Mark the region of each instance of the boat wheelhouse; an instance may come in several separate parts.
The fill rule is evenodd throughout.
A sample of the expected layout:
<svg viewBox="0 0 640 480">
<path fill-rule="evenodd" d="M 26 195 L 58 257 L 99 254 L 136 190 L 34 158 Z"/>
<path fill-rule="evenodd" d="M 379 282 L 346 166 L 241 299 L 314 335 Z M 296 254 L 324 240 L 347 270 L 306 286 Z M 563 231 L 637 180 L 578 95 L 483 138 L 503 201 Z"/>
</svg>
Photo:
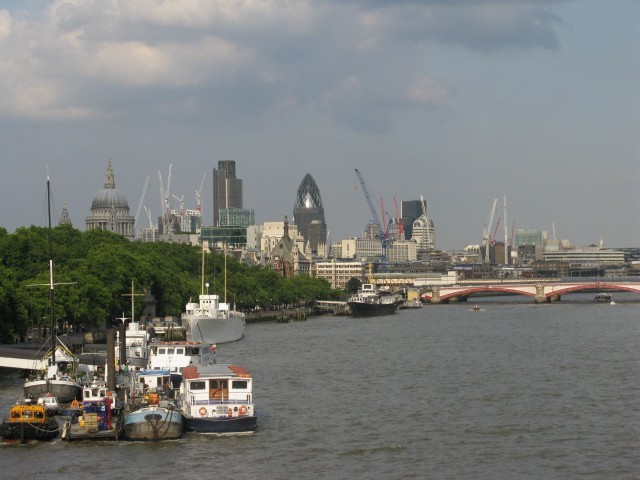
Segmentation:
<svg viewBox="0 0 640 480">
<path fill-rule="evenodd" d="M 28 399 L 22 401 L 18 401 L 11 409 L 9 415 L 9 420 L 5 419 L 0 426 L 0 436 L 7 440 L 20 440 L 21 444 L 29 440 L 50 440 L 57 437 L 59 433 L 59 425 L 44 405 L 35 403 Z"/>
</svg>

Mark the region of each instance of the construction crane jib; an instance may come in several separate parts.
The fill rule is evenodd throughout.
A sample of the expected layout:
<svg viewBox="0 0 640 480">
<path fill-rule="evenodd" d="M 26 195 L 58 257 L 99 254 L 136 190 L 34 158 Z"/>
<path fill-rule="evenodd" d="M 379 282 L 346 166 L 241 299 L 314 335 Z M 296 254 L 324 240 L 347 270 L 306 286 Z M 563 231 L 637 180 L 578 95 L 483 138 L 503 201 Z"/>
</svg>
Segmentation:
<svg viewBox="0 0 640 480">
<path fill-rule="evenodd" d="M 381 247 L 381 264 L 382 272 L 386 272 L 387 249 L 389 242 L 386 232 L 382 225 L 372 200 L 369 194 L 368 189 L 360 171 L 358 169 L 354 169 L 360 183 L 367 202 L 372 214 L 375 225 L 379 228 Z"/>
</svg>

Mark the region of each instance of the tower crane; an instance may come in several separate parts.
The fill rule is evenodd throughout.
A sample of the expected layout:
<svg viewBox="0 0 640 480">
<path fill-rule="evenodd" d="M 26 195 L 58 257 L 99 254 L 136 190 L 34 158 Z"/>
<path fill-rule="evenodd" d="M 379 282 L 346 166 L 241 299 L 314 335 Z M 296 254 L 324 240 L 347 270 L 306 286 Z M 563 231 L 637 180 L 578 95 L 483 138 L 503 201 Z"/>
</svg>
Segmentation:
<svg viewBox="0 0 640 480">
<path fill-rule="evenodd" d="M 196 205 L 195 209 L 200 212 L 201 210 L 201 202 L 202 192 L 206 176 L 206 170 L 202 178 L 199 188 L 195 191 L 195 195 Z"/>
<path fill-rule="evenodd" d="M 401 240 L 404 240 L 404 228 L 403 219 L 400 217 L 398 209 L 397 201 L 395 196 L 394 195 L 394 200 L 396 219 L 397 224 L 398 236 Z"/>
<path fill-rule="evenodd" d="M 169 170 L 167 180 L 167 186 L 166 191 L 164 188 L 161 171 L 158 171 L 158 175 L 159 179 L 161 195 L 161 206 L 163 226 L 163 234 L 172 233 L 168 231 L 171 224 L 170 217 L 171 212 L 169 203 L 170 191 L 171 176 L 172 164 L 169 164 Z"/>
<path fill-rule="evenodd" d="M 375 207 L 369 194 L 367 186 L 359 170 L 355 168 L 355 172 L 361 185 L 364 194 L 373 217 L 374 222 L 380 232 L 380 238 L 382 254 L 381 255 L 381 267 L 383 272 L 386 272 L 387 248 L 389 244 L 389 240 L 377 214 Z"/>
<path fill-rule="evenodd" d="M 493 205 L 488 218 L 484 226 L 483 237 L 483 242 L 485 249 L 485 254 L 484 263 L 490 263 L 489 252 L 489 247 L 491 227 L 496 210 L 498 198 L 494 199 Z"/>
<path fill-rule="evenodd" d="M 144 199 L 148 186 L 150 175 L 147 175 L 143 188 L 139 201 L 135 217 L 134 224 L 136 226 Z"/>
<path fill-rule="evenodd" d="M 180 211 L 181 213 L 184 212 L 184 206 L 185 204 L 184 199 L 184 195 L 182 195 L 179 197 L 174 194 L 172 194 L 172 196 L 175 200 L 179 202 L 180 206 Z"/>
</svg>

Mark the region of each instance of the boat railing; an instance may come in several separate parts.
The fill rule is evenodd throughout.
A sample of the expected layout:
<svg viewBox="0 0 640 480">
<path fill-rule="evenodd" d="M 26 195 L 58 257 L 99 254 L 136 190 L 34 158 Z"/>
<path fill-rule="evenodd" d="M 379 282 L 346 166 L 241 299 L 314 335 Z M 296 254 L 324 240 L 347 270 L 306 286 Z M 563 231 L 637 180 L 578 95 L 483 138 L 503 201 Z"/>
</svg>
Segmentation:
<svg viewBox="0 0 640 480">
<path fill-rule="evenodd" d="M 209 405 L 232 404 L 232 405 L 239 404 L 244 404 L 251 403 L 251 394 L 247 394 L 246 398 L 231 398 L 227 397 L 213 398 L 196 398 L 194 394 L 190 395 L 189 403 L 192 405 Z"/>
</svg>

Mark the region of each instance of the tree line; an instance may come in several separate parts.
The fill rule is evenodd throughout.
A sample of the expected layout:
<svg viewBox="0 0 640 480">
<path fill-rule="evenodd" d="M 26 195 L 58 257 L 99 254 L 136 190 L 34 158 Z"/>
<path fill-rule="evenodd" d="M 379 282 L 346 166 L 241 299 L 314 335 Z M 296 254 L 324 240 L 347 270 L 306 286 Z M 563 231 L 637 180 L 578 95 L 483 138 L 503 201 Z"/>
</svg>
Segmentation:
<svg viewBox="0 0 640 480">
<path fill-rule="evenodd" d="M 59 324 L 88 330 L 101 328 L 123 314 L 131 317 L 131 286 L 133 281 L 138 293 L 149 288 L 156 302 L 156 315 L 161 316 L 180 316 L 188 300 L 196 300 L 201 290 L 203 270 L 209 293 L 217 293 L 223 301 L 225 283 L 227 302 L 239 309 L 269 308 L 275 305 L 307 303 L 317 299 L 338 299 L 344 292 L 332 289 L 326 280 L 303 275 L 286 279 L 268 267 L 244 264 L 229 256 L 212 253 L 203 256 L 200 248 L 183 244 L 159 242 L 151 243 L 133 242 L 110 232 L 94 229 L 83 232 L 68 225 L 61 225 L 51 229 L 54 269 L 55 317 Z M 0 227 L 0 343 L 10 343 L 25 337 L 29 328 L 50 326 L 48 228 L 32 226 L 19 228 L 12 235 Z M 134 305 L 138 319 L 145 306 L 139 299 Z"/>
</svg>

